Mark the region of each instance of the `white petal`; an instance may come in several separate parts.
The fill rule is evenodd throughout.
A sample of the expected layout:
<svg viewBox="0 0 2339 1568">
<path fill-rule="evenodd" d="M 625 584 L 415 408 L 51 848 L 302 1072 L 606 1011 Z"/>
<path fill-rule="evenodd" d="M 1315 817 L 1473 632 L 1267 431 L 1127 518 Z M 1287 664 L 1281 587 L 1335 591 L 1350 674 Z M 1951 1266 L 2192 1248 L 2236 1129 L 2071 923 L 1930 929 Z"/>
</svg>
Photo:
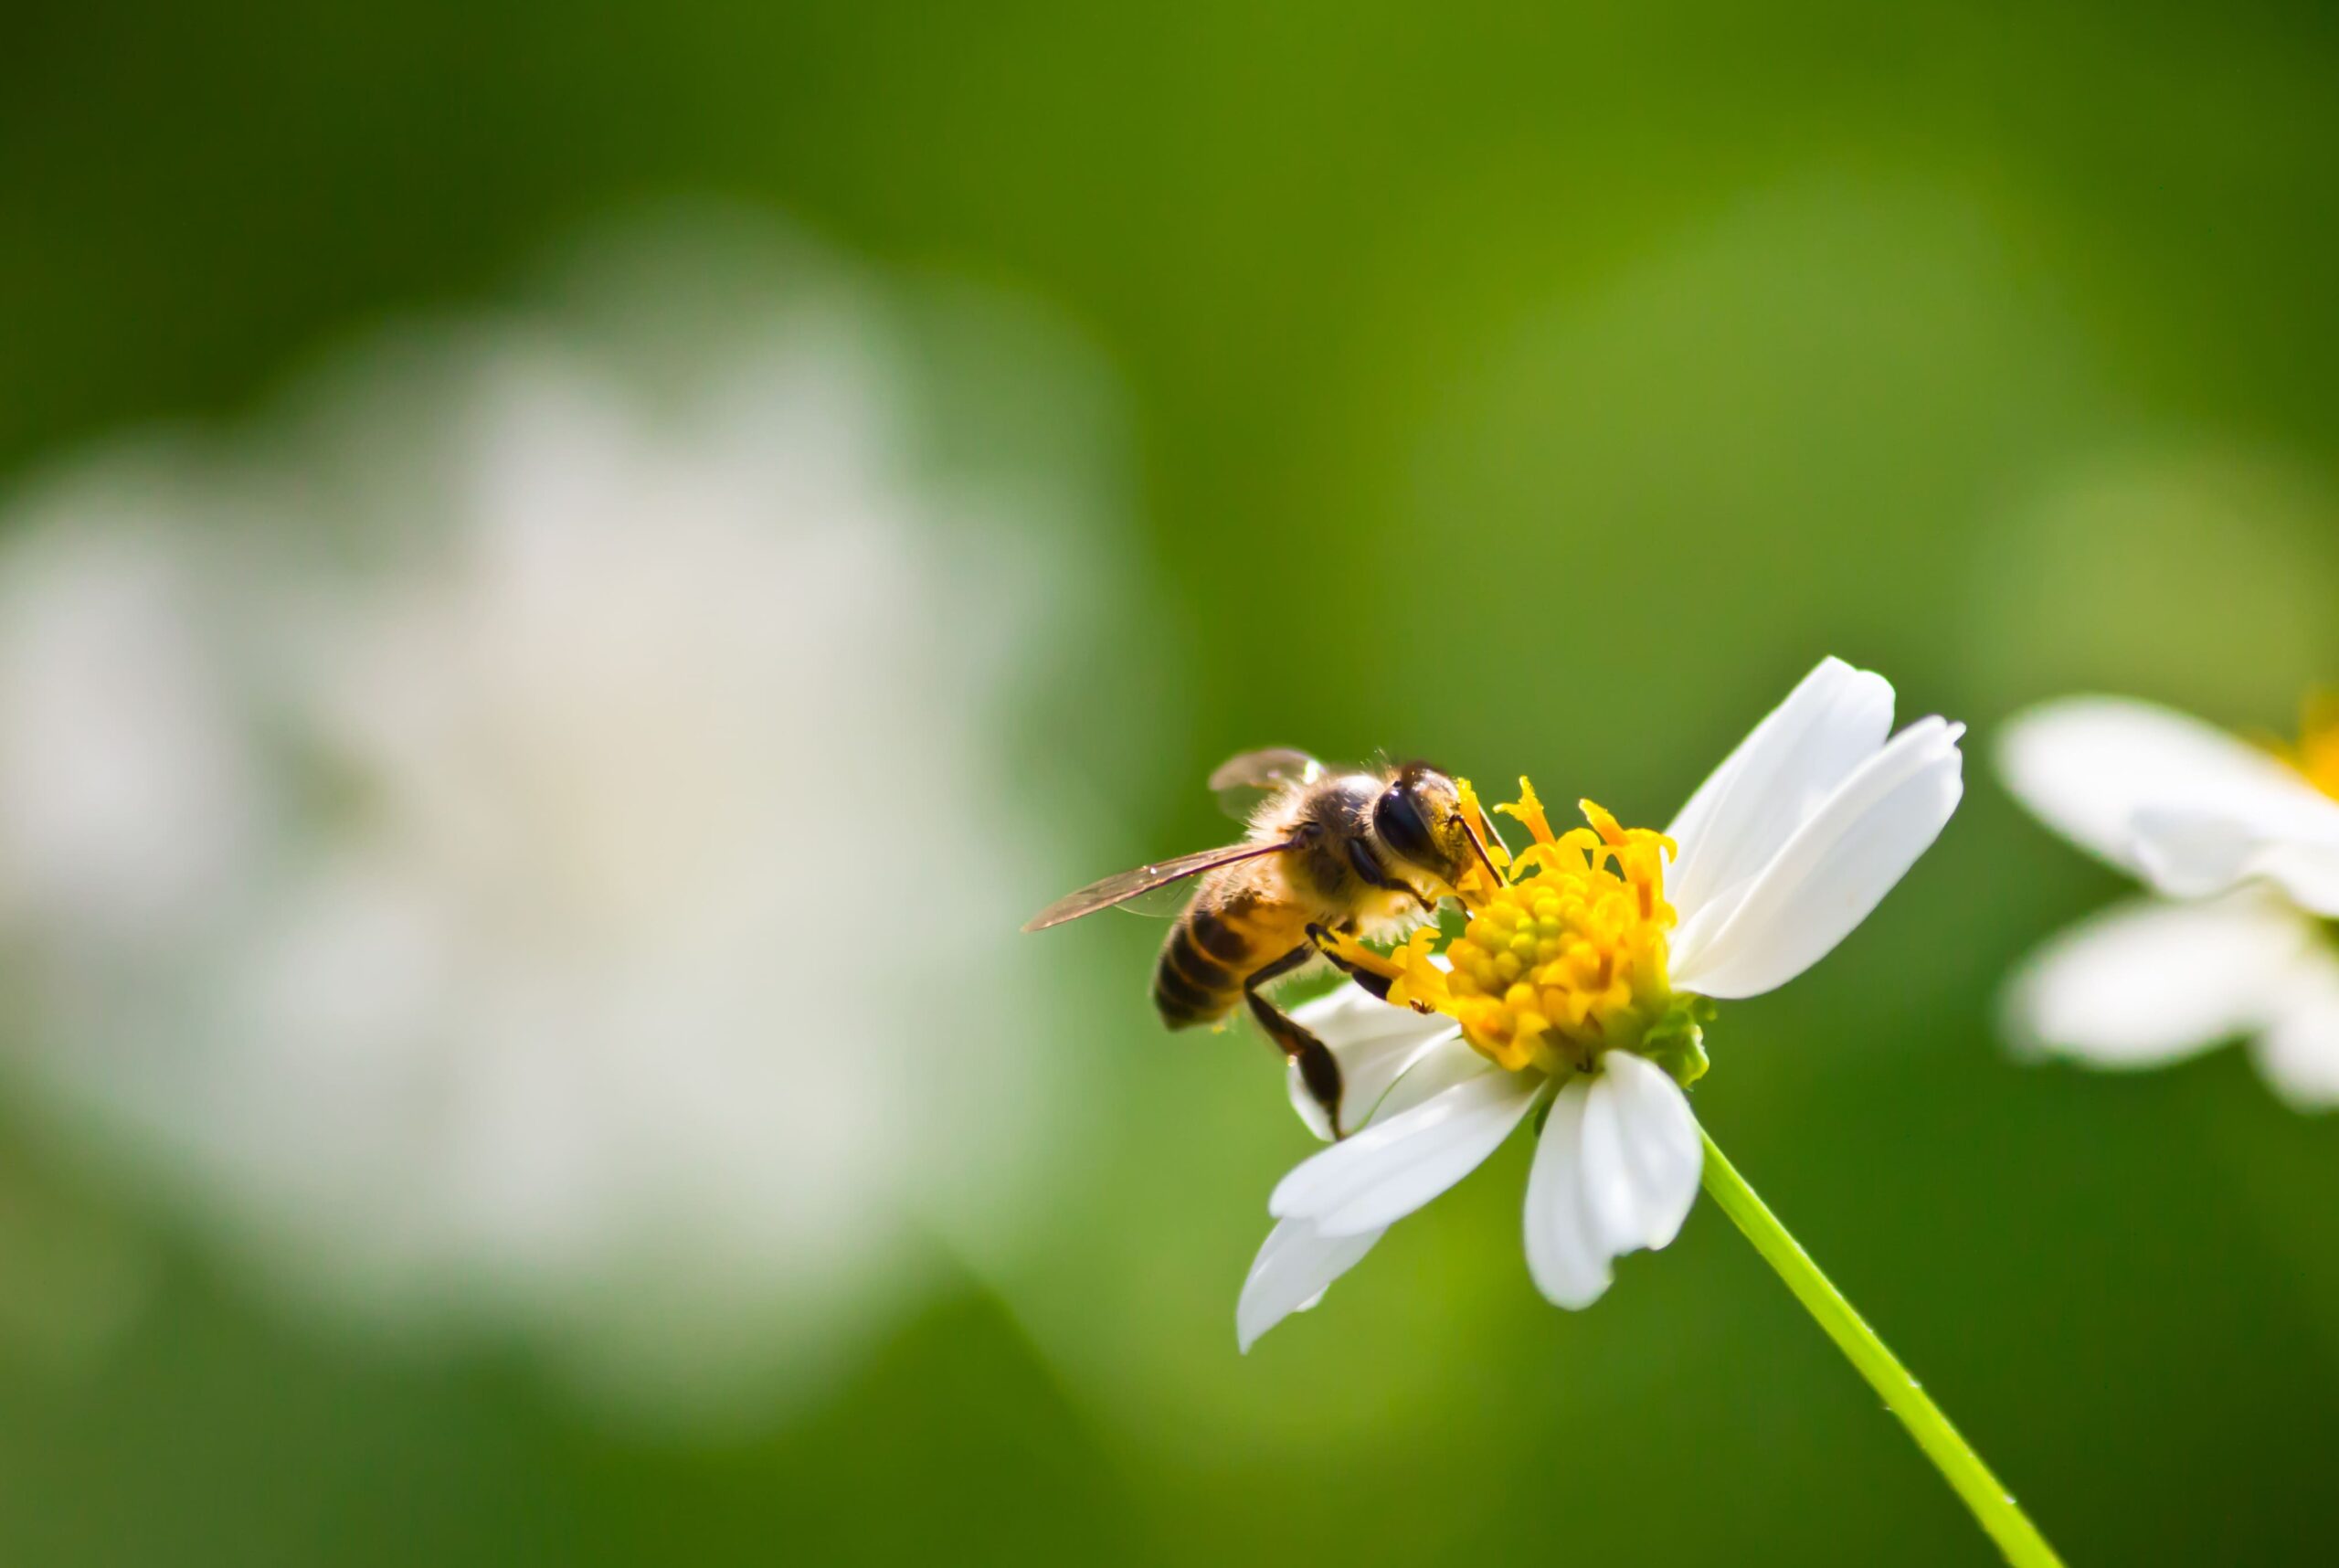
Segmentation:
<svg viewBox="0 0 2339 1568">
<path fill-rule="evenodd" d="M 1672 971 L 1677 988 L 1720 998 L 1749 997 L 1782 985 L 1822 958 L 1856 927 L 1936 839 L 1962 796 L 1962 757 L 1956 745 L 1963 727 L 1935 717 L 1914 723 L 1853 772 L 1763 867 L 1718 930 L 1677 932 Z"/>
<path fill-rule="evenodd" d="M 1630 1239 L 1640 1230 L 1637 1200 L 1624 1154 L 1624 1136 L 1618 1122 L 1616 1101 L 1603 1074 L 1589 1080 L 1576 1150 L 1579 1188 L 1587 1242 L 1603 1258 L 1612 1257 L 1633 1248 Z"/>
<path fill-rule="evenodd" d="M 1893 712 L 1893 690 L 1883 678 L 1831 657 L 1822 662 L 1759 724 L 1694 794 L 1667 831 L 1679 846 L 1679 857 L 1667 874 L 1667 894 L 1685 923 L 1714 899 L 1741 888 L 1817 806 L 1862 762 L 1885 744 Z"/>
<path fill-rule="evenodd" d="M 1460 1036 L 1452 1019 L 1442 1014 L 1420 1014 L 1408 1008 L 1391 1006 L 1351 983 L 1292 1011 L 1292 1018 L 1324 1042 L 1341 1068 L 1341 1118 L 1344 1128 L 1351 1132 L 1368 1121 L 1392 1086 L 1434 1046 Z M 1293 1065 L 1287 1070 L 1287 1087 L 1294 1108 L 1318 1137 L 1328 1140 L 1332 1135 L 1329 1122 Z"/>
<path fill-rule="evenodd" d="M 1269 1328 L 1289 1313 L 1311 1308 L 1331 1282 L 1356 1264 L 1385 1231 L 1385 1227 L 1339 1237 L 1324 1235 L 1310 1221 L 1291 1219 L 1277 1224 L 1254 1262 L 1237 1305 L 1238 1340 L 1244 1351 Z M 1375 1113 L 1391 1119 L 1491 1070 L 1486 1059 L 1460 1041 L 1458 1032 L 1449 1027 L 1440 1035 L 1414 1046 L 1401 1075 L 1379 1097 Z M 1400 1012 L 1376 1001 L 1372 1004 L 1385 1013 Z M 1354 1085 L 1344 1085 L 1344 1100 Z M 1306 1008 L 1294 1014 L 1305 1018 Z"/>
<path fill-rule="evenodd" d="M 2307 789 L 2240 789 L 2212 804 L 2145 808 L 2134 819 L 2134 857 L 2141 872 L 2157 889 L 2175 897 L 2196 897 L 2217 894 L 2246 881 L 2263 879 L 2276 884 L 2302 907 L 2323 915 L 2339 915 L 2339 802 Z"/>
<path fill-rule="evenodd" d="M 1376 1119 L 1389 1120 L 1488 1070 L 1488 1060 L 1463 1042 L 1457 1028 L 1424 1047 L 1376 1107 Z"/>
<path fill-rule="evenodd" d="M 2086 697 L 2052 702 L 2018 715 L 2002 730 L 1995 759 L 2007 789 L 2052 828 L 2125 870 L 2142 871 L 2136 842 L 2137 816 L 2146 810 L 2220 809 L 2253 819 L 2269 812 L 2326 810 L 2339 817 L 2339 804 L 2324 800 L 2276 759 L 2208 724 L 2173 710 L 2126 698 Z"/>
<path fill-rule="evenodd" d="M 2290 1106 L 2302 1110 L 2339 1107 L 2339 960 L 2318 940 L 2299 961 L 2291 975 L 2278 989 L 2272 1006 L 2272 1018 L 2256 1046 L 2256 1059 L 2264 1076 Z"/>
<path fill-rule="evenodd" d="M 1612 1259 L 1633 1251 L 1661 1248 L 1674 1240 L 1694 1202 L 1702 1164 L 1702 1144 L 1686 1097 L 1670 1077 L 1653 1064 L 1625 1053 L 1610 1053 L 1596 1077 L 1574 1079 L 1561 1092 L 1539 1141 L 1525 1208 L 1525 1242 L 1530 1275 L 1547 1299 L 1575 1309 L 1595 1301 L 1610 1283 Z"/>
<path fill-rule="evenodd" d="M 1386 1231 L 1373 1230 L 1341 1237 L 1326 1237 L 1306 1220 L 1284 1220 L 1271 1231 L 1251 1267 L 1241 1292 L 1237 1308 L 1238 1345 L 1245 1353 L 1261 1335 L 1291 1313 L 1311 1308 L 1330 1284 L 1363 1257 Z"/>
<path fill-rule="evenodd" d="M 1580 1076 L 1562 1087 L 1541 1132 L 1530 1172 L 1525 1208 L 1525 1248 L 1530 1274 L 1539 1290 L 1555 1304 L 1572 1309 L 1590 1306 L 1610 1284 L 1609 1255 L 1592 1234 L 1582 1189 L 1581 1144 L 1590 1084 Z"/>
<path fill-rule="evenodd" d="M 2003 1011 L 2008 1035 L 2020 1048 L 2070 1056 L 2107 1068 L 2151 1067 L 2183 1058 L 2226 1039 L 2255 1030 L 2267 1019 L 2275 992 L 2313 936 L 2304 919 L 2270 897 L 2245 893 L 2213 904 L 2181 904 L 2145 898 L 2115 906 L 2055 936 L 2022 963 L 2007 990 Z"/>
<path fill-rule="evenodd" d="M 1271 1196 L 1269 1210 L 1279 1218 L 1305 1218 L 1326 1236 L 1346 1236 L 1384 1227 L 1423 1206 L 1476 1169 L 1528 1114 L 1547 1081 L 1532 1074 L 1510 1074 L 1488 1064 L 1471 1076 L 1401 1114 L 1381 1118 L 1346 1140 L 1312 1157 L 1286 1175 Z"/>
<path fill-rule="evenodd" d="M 1626 1171 L 1636 1204 L 1636 1228 L 1627 1235 L 1632 1248 L 1661 1249 L 1674 1240 L 1695 1201 L 1702 1169 L 1702 1140 L 1686 1094 L 1668 1074 L 1646 1059 L 1614 1051 L 1603 1058 L 1603 1074 L 1593 1091 L 1595 1103 L 1604 1095 L 1614 1100 Z"/>
</svg>

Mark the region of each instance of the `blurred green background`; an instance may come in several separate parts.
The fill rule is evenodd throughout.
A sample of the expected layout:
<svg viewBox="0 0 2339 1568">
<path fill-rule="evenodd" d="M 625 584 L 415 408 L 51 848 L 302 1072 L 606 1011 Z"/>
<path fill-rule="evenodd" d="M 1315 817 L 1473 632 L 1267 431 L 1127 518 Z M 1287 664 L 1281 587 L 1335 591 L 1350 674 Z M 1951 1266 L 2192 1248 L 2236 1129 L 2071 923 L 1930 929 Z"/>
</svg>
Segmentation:
<svg viewBox="0 0 2339 1568">
<path fill-rule="evenodd" d="M 2150 1077 L 2015 1066 L 1994 1038 L 1994 991 L 2010 960 L 2117 885 L 2019 815 L 1987 777 L 1991 726 L 2025 701 L 2087 686 L 2167 698 L 2233 726 L 2287 731 L 2302 692 L 2339 673 L 2338 399 L 2339 23 L 2314 6 L 1259 7 L 288 5 L 20 8 L 0 55 L 0 479 L 129 424 L 240 415 L 354 328 L 504 299 L 546 250 L 611 213 L 680 195 L 771 211 L 890 276 L 971 282 L 1039 303 L 1118 379 L 1128 438 L 1124 577 L 1097 651 L 1031 707 L 1032 776 L 1116 781 L 999 905 L 1010 924 L 1074 881 L 1222 835 L 1199 779 L 1232 750 L 1282 741 L 1339 758 L 1384 747 L 1656 823 L 1822 652 L 1886 672 L 1903 705 L 1973 723 L 1968 802 L 1937 849 L 1837 955 L 1783 994 L 1726 1009 L 1696 1103 L 1715 1137 L 1935 1393 L 2072 1562 L 2330 1562 L 2339 1529 L 2323 1494 L 2339 1435 L 2339 1127 L 2284 1112 L 2233 1051 Z M 1236 1357 L 1231 1313 L 1275 1178 L 1309 1147 L 1254 1042 L 1159 1035 L 1144 1002 L 1152 931 L 1131 920 L 1053 933 L 1048 1026 L 1077 1037 L 1086 1077 L 1032 1240 L 1011 1262 L 958 1268 L 815 1405 L 705 1431 L 640 1427 L 578 1401 L 516 1347 L 388 1347 L 263 1305 L 205 1243 L 12 1118 L 0 1160 L 15 1256 L 60 1270 L 149 1269 L 152 1296 L 118 1332 L 17 1337 L 0 1370 L 0 1559 L 17 1563 L 1010 1562 L 1984 1563 L 1988 1546 L 1785 1293 L 1709 1205 L 1588 1314 L 1554 1312 L 1529 1287 L 1517 1241 L 1521 1148 L 1402 1229 L 1321 1308 Z"/>
</svg>

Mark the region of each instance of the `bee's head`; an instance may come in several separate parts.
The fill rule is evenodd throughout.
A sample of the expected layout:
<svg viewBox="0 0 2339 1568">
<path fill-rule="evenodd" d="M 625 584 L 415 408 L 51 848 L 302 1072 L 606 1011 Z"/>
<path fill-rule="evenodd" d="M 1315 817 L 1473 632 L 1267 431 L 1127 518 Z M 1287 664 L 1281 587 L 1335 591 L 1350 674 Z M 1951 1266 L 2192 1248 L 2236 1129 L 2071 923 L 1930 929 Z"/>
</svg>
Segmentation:
<svg viewBox="0 0 2339 1568">
<path fill-rule="evenodd" d="M 1410 763 L 1397 768 L 1373 807 L 1373 826 L 1383 845 L 1394 854 L 1438 878 L 1450 888 L 1477 853 L 1463 814 L 1459 789 L 1450 776 L 1424 763 Z"/>
</svg>

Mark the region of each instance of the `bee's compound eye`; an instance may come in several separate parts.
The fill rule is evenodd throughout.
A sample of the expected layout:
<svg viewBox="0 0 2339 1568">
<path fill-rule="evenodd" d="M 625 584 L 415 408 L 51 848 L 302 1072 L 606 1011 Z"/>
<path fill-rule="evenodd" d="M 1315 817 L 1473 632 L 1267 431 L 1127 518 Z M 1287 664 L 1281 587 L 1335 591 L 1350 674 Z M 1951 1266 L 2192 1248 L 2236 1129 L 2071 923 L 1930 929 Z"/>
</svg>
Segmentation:
<svg viewBox="0 0 2339 1568">
<path fill-rule="evenodd" d="M 1409 786 L 1400 781 L 1383 792 L 1374 807 L 1374 827 L 1384 842 L 1400 856 L 1425 867 L 1435 867 L 1441 859 L 1437 842 Z"/>
</svg>

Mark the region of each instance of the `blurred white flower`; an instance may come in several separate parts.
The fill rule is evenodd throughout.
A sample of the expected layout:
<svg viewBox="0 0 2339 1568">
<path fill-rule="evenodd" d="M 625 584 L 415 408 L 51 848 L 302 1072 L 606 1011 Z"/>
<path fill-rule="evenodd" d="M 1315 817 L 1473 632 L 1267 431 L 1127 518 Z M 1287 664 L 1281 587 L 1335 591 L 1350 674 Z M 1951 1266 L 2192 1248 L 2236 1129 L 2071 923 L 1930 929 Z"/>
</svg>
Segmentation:
<svg viewBox="0 0 2339 1568">
<path fill-rule="evenodd" d="M 2049 703 L 2016 717 L 2003 734 L 1997 761 L 2007 788 L 2043 821 L 2085 849 L 2146 882 L 2159 895 L 2117 906 L 2048 941 L 2018 969 L 2006 997 L 2006 1025 L 2018 1044 L 2111 1068 L 2146 1067 L 2185 1059 L 2228 1038 L 2252 1039 L 2263 1075 L 2288 1101 L 2303 1108 L 2339 1104 L 2339 959 L 2323 922 L 2339 914 L 2339 725 L 2310 718 L 2302 746 L 2288 760 L 2179 713 L 2139 701 L 2090 696 Z"/>
<path fill-rule="evenodd" d="M 38 1010 L 31 1081 L 119 1128 L 172 1192 L 206 1208 L 280 1282 L 370 1319 L 530 1330 L 587 1383 L 652 1406 L 767 1408 L 838 1374 L 911 1300 L 953 1230 L 1012 1208 L 1051 1107 L 1049 1065 L 1017 1007 L 1005 870 L 1037 837 L 999 735 L 1053 643 L 1046 613 L 1086 478 L 1046 469 L 1046 455 L 934 427 L 951 395 L 979 408 L 986 388 L 944 387 L 896 302 L 800 252 L 778 261 L 663 238 L 609 251 L 580 304 L 485 331 L 411 335 L 343 366 L 280 423 L 243 440 L 98 460 L 26 500 L 0 565 L 0 934 Z M 985 318 L 992 397 L 1084 402 L 1062 355 Z"/>
<path fill-rule="evenodd" d="M 1554 836 L 1530 788 L 1514 809 L 1534 836 L 1498 889 L 1463 890 L 1470 924 L 1441 955 L 1426 927 L 1385 969 L 1396 1007 L 1351 984 L 1297 1012 L 1342 1065 L 1342 1125 L 1361 1129 L 1290 1171 L 1269 1200 L 1276 1224 L 1253 1265 L 1237 1306 L 1238 1340 L 1244 1349 L 1290 1312 L 1308 1307 L 1392 1225 L 1469 1175 L 1536 1109 L 1546 1107 L 1525 1200 L 1525 1250 L 1531 1277 L 1555 1305 L 1586 1308 L 1606 1291 L 1614 1257 L 1671 1243 L 1700 1185 L 1702 1138 L 1682 1086 L 1704 1070 L 1699 1027 L 1712 1000 L 1757 996 L 1790 981 L 1848 937 L 1937 838 L 1962 796 L 1961 726 L 1932 716 L 1892 735 L 1893 689 L 1883 678 L 1829 658 L 1814 670 L 1706 780 L 1662 836 L 1628 829 L 1587 802 L 1591 828 Z M 1293 1072 L 1292 1102 L 1320 1138 L 1331 1129 Z M 1350 946 L 1349 959 L 1371 968 L 1371 952 Z"/>
</svg>

